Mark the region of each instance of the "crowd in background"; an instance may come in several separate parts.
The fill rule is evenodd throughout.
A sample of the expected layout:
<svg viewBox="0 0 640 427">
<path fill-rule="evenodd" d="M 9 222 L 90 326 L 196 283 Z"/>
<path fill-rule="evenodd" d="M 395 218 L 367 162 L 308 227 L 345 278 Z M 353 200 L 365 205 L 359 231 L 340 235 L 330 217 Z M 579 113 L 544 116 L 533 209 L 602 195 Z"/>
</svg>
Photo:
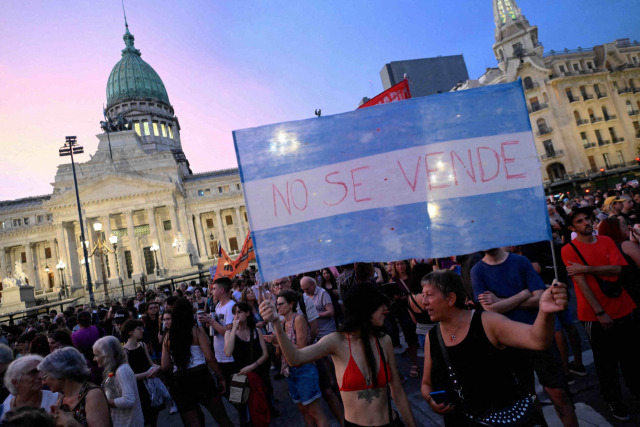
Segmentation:
<svg viewBox="0 0 640 427">
<path fill-rule="evenodd" d="M 422 377 L 422 390 L 425 401 L 451 425 L 458 425 L 471 412 L 484 410 L 451 396 L 445 401 L 436 401 L 431 393 L 453 389 L 439 370 L 446 364 L 437 337 L 447 332 L 454 365 L 472 354 L 455 351 L 458 342 L 484 349 L 474 357 L 482 362 L 489 353 L 493 364 L 504 355 L 533 394 L 533 370 L 550 396 L 564 425 L 577 425 L 568 385 L 586 373 L 576 319 L 565 309 L 562 291 L 552 290 L 555 276 L 577 290 L 579 318 L 596 348 L 596 371 L 614 417 L 628 420 L 628 411 L 620 400 L 619 385 L 606 377 L 619 374 L 610 366 L 621 363 L 630 390 L 640 397 L 640 381 L 624 360 L 614 360 L 600 344 L 640 303 L 640 246 L 640 190 L 627 188 L 573 197 L 551 197 L 547 204 L 558 270 L 555 274 L 553 254 L 548 241 L 437 259 L 416 259 L 379 263 L 350 263 L 262 283 L 253 266 L 238 277 L 180 284 L 177 289 L 138 290 L 136 296 L 96 307 L 73 306 L 1 327 L 0 352 L 2 423 L 15 425 L 156 426 L 160 411 L 167 407 L 189 426 L 204 425 L 204 407 L 220 425 L 232 425 L 222 399 L 232 402 L 241 425 L 277 425 L 279 395 L 274 392 L 273 382 L 286 378 L 290 398 L 295 402 L 307 425 L 329 425 L 320 403 L 323 399 L 340 425 L 383 425 L 416 424 L 402 386 L 408 378 Z M 584 289 L 598 285 L 574 279 L 591 275 L 623 275 L 616 269 L 597 271 L 577 268 L 568 244 L 593 237 L 600 243 L 610 238 L 626 266 L 623 296 L 607 298 Z M 474 394 L 477 381 L 485 385 L 491 378 L 481 377 L 462 381 L 469 396 Z M 395 357 L 408 357 L 409 371 L 397 372 Z M 637 331 L 637 319 L 633 317 L 623 331 Z M 508 377 L 495 380 L 511 391 Z M 603 339 L 590 333 L 604 326 Z M 394 400 L 401 416 L 391 410 L 390 399 Z M 526 345 L 518 336 L 534 336 Z M 519 352 L 501 351 L 506 347 L 519 347 Z M 482 312 L 501 313 L 507 317 L 478 314 Z M 554 340 L 545 344 L 546 334 Z"/>
</svg>

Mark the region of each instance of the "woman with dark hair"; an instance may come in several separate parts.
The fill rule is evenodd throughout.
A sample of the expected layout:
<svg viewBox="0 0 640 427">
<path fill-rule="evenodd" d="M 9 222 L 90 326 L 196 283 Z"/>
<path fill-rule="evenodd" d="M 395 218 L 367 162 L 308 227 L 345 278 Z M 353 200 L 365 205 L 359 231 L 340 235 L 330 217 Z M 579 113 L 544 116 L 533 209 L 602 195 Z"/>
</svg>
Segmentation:
<svg viewBox="0 0 640 427">
<path fill-rule="evenodd" d="M 428 333 L 425 349 L 424 370 L 421 389 L 422 395 L 436 413 L 444 415 L 445 426 L 485 425 L 470 423 L 470 417 L 484 419 L 497 411 L 512 407 L 526 399 L 526 390 L 521 390 L 510 368 L 513 364 L 503 351 L 507 346 L 535 350 L 542 350 L 550 346 L 553 336 L 555 313 L 567 308 L 567 293 L 565 285 L 556 282 L 541 295 L 539 303 L 539 313 L 533 325 L 513 321 L 500 314 L 486 311 L 469 311 L 465 305 L 466 296 L 461 277 L 449 269 L 431 272 L 423 278 L 423 302 L 432 320 L 440 324 Z M 540 420 L 534 416 L 522 420 L 527 426 L 539 424 Z M 531 402 L 528 414 L 534 413 Z M 445 396 L 438 400 L 435 395 Z"/>
<path fill-rule="evenodd" d="M 260 329 L 263 334 L 267 331 L 265 329 L 266 323 L 262 318 L 259 313 L 259 304 L 254 291 L 252 287 L 248 286 L 242 290 L 240 302 L 246 303 L 250 308 L 252 316 L 254 320 L 255 326 Z"/>
<path fill-rule="evenodd" d="M 150 300 L 145 307 L 145 311 L 140 320 L 142 321 L 144 330 L 149 338 L 151 343 L 152 352 L 151 357 L 155 363 L 159 363 L 161 355 L 161 345 L 156 338 L 160 330 L 160 304 L 155 300 Z M 128 334 L 121 335 L 124 342 L 128 339 Z"/>
<path fill-rule="evenodd" d="M 47 337 L 44 333 L 38 333 L 33 339 L 30 344 L 30 354 L 35 354 L 40 356 L 45 357 L 50 353 L 50 349 Z"/>
<path fill-rule="evenodd" d="M 343 315 L 342 311 L 341 302 L 339 298 L 339 293 L 337 284 L 336 279 L 332 272 L 329 268 L 325 268 L 321 270 L 321 277 L 320 286 L 328 292 L 331 299 L 332 305 L 334 309 L 334 320 L 337 329 L 342 322 Z"/>
<path fill-rule="evenodd" d="M 430 264 L 416 263 L 412 269 L 410 280 L 410 288 L 411 292 L 408 299 L 408 310 L 410 315 L 416 326 L 416 332 L 421 348 L 424 350 L 426 335 L 434 325 L 428 313 L 423 304 L 421 279 L 433 270 Z"/>
<path fill-rule="evenodd" d="M 154 378 L 160 373 L 161 368 L 153 362 L 147 350 L 147 347 L 142 342 L 144 331 L 143 323 L 139 320 L 131 319 L 125 322 L 121 330 L 121 336 L 127 340 L 123 347 L 128 359 L 129 364 L 135 375 L 141 405 L 145 422 L 145 425 L 157 426 L 157 419 L 161 406 L 152 407 L 151 399 L 144 380 L 150 378 Z"/>
<path fill-rule="evenodd" d="M 112 421 L 114 427 L 144 427 L 144 420 L 135 375 L 127 361 L 127 357 L 118 339 L 113 336 L 106 336 L 97 340 L 93 346 L 94 357 L 99 367 L 104 370 L 102 386 L 106 393 L 110 410 Z"/>
<path fill-rule="evenodd" d="M 73 344 L 70 331 L 67 329 L 57 329 L 49 333 L 48 338 L 49 347 L 51 352 L 52 352 L 64 347 L 73 346 Z"/>
<path fill-rule="evenodd" d="M 207 313 L 210 311 L 207 299 L 201 287 L 196 287 L 194 291 L 194 307 L 198 310 L 203 310 Z"/>
<path fill-rule="evenodd" d="M 271 320 L 275 329 L 280 329 L 281 333 L 277 332 L 277 341 L 273 339 L 273 335 L 265 335 L 265 339 L 276 347 L 276 352 L 280 353 L 280 343 L 284 343 L 295 349 L 303 349 L 309 345 L 310 329 L 305 317 L 297 312 L 297 307 L 303 296 L 290 289 L 279 293 L 275 304 L 271 301 L 264 301 L 261 305 L 261 314 L 265 320 Z M 317 369 L 312 360 L 302 363 L 292 363 L 287 354 L 284 350 L 281 354 L 281 372 L 287 379 L 290 396 L 306 420 L 312 421 L 317 427 L 325 427 L 329 425 L 328 421 L 323 411 L 319 399 L 322 395 L 319 385 L 319 378 Z M 284 316 L 284 325 L 280 325 L 280 316 Z M 273 318 L 277 319 L 277 323 L 273 323 Z"/>
<path fill-rule="evenodd" d="M 232 424 L 224 408 L 220 395 L 224 393 L 226 387 L 223 375 L 213 354 L 209 340 L 202 327 L 196 325 L 192 306 L 186 298 L 178 298 L 172 308 L 171 315 L 171 325 L 164 338 L 161 364 L 163 371 L 173 371 L 173 375 L 170 385 L 170 391 L 180 413 L 183 423 L 187 426 L 204 426 L 204 415 L 200 407 L 200 403 L 209 411 L 217 423 L 222 426 L 231 426 Z M 214 383 L 208 368 L 214 369 L 218 379 L 218 388 Z"/>
<path fill-rule="evenodd" d="M 264 318 L 272 323 L 283 355 L 291 366 L 306 366 L 312 362 L 328 355 L 332 357 L 334 363 L 345 414 L 344 427 L 369 426 L 391 426 L 398 421 L 391 408 L 389 391 L 395 402 L 406 425 L 410 427 L 415 426 L 415 421 L 407 398 L 400 381 L 396 366 L 391 340 L 382 330 L 384 319 L 388 312 L 387 305 L 388 301 L 382 293 L 370 283 L 355 283 L 344 295 L 345 319 L 340 331 L 327 335 L 315 344 L 308 346 L 295 345 L 289 337 L 289 328 L 285 331 L 272 301 L 266 301 L 261 304 L 261 313 Z M 278 299 L 278 312 L 283 315 L 282 307 L 290 305 L 283 294 Z M 286 327 L 291 322 L 285 322 Z"/>
<path fill-rule="evenodd" d="M 393 263 L 392 278 L 396 284 L 398 292 L 394 297 L 395 301 L 393 313 L 402 329 L 408 348 L 409 356 L 411 361 L 410 376 L 416 379 L 419 375 L 419 371 L 417 355 L 418 336 L 417 338 L 415 325 L 409 313 L 409 305 L 408 301 L 411 294 L 411 286 L 410 282 L 411 268 L 410 264 L 408 260 L 401 260 Z"/>
</svg>

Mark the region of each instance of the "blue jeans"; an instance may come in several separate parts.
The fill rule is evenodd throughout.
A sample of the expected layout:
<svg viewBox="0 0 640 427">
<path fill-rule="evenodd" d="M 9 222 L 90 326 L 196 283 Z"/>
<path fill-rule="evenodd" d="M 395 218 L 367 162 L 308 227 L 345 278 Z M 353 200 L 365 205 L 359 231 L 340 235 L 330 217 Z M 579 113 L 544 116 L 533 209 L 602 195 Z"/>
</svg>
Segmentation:
<svg viewBox="0 0 640 427">
<path fill-rule="evenodd" d="M 317 369 L 313 363 L 309 363 L 299 367 L 290 367 L 289 370 L 290 373 L 287 381 L 289 389 L 289 393 L 294 403 L 302 403 L 302 405 L 307 405 L 322 396 L 319 386 L 319 378 Z"/>
</svg>

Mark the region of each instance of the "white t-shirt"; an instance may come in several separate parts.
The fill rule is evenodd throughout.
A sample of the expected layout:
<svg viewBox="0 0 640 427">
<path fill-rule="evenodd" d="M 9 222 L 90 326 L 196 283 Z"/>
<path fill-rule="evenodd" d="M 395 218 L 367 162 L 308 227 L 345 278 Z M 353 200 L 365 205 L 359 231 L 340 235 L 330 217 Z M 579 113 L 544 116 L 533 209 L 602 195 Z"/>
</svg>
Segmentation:
<svg viewBox="0 0 640 427">
<path fill-rule="evenodd" d="M 212 315 L 214 320 L 224 326 L 233 322 L 232 307 L 236 304 L 232 299 L 223 306 L 220 305 L 220 303 L 216 304 L 214 313 Z M 217 362 L 222 363 L 227 363 L 235 361 L 232 356 L 226 356 L 224 352 L 224 334 L 221 334 L 214 330 L 214 334 L 213 343 L 214 351 Z"/>
<path fill-rule="evenodd" d="M 40 408 L 44 409 L 46 412 L 50 413 L 51 406 L 56 404 L 58 397 L 58 392 L 55 393 L 48 390 L 42 390 L 42 399 Z M 7 412 L 11 411 L 11 401 L 16 397 L 10 393 L 7 397 L 3 403 L 2 419 L 4 419 Z"/>
</svg>

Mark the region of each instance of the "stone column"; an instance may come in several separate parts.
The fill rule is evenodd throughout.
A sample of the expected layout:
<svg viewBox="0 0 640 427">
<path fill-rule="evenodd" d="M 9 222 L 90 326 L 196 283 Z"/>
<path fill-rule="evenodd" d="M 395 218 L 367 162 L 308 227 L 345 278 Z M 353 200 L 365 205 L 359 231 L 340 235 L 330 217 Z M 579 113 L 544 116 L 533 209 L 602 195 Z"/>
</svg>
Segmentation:
<svg viewBox="0 0 640 427">
<path fill-rule="evenodd" d="M 8 271 L 11 270 L 8 265 L 8 259 L 5 247 L 0 247 L 0 280 L 9 276 Z"/>
<path fill-rule="evenodd" d="M 135 233 L 133 218 L 133 211 L 128 211 L 126 215 L 128 234 L 129 244 L 129 248 L 131 252 L 133 268 L 132 279 L 139 281 L 142 274 L 140 261 L 141 257 L 139 251 L 138 243 L 136 238 Z"/>
<path fill-rule="evenodd" d="M 116 263 L 116 258 L 115 253 L 111 253 L 109 252 L 107 256 L 108 260 L 109 268 L 109 276 L 110 288 L 113 284 L 112 281 L 118 282 L 118 271 Z M 107 214 L 102 220 L 103 224 L 103 228 L 105 236 L 105 243 L 107 247 L 113 250 L 114 249 L 112 245 L 109 240 L 112 233 L 112 231 L 110 219 L 110 215 Z M 120 241 L 117 243 L 121 243 Z"/>
<path fill-rule="evenodd" d="M 56 227 L 57 240 L 58 244 L 58 259 L 56 260 L 56 264 L 60 261 L 64 262 L 67 267 L 62 272 L 63 279 L 66 285 L 67 283 L 66 276 L 66 272 L 69 267 L 70 269 L 70 258 L 67 251 L 66 237 L 64 232 L 64 228 L 63 224 Z M 56 280 L 61 280 L 59 273 L 56 277 Z M 61 288 L 62 283 L 58 284 Z"/>
<path fill-rule="evenodd" d="M 161 240 L 158 231 L 157 223 L 155 213 L 155 208 L 147 208 L 146 212 L 150 229 L 150 234 L 152 241 L 152 243 L 156 243 L 160 249 L 159 252 L 161 253 L 154 254 L 154 263 L 157 258 L 157 264 L 156 269 L 161 269 L 162 252 L 164 252 L 163 245 L 160 240 Z"/>
<path fill-rule="evenodd" d="M 240 211 L 240 207 L 235 207 L 235 211 L 236 215 L 238 228 L 240 235 L 239 240 L 240 240 L 239 244 L 241 247 L 243 243 L 246 236 L 246 232 L 244 228 L 243 221 L 243 219 Z"/>
<path fill-rule="evenodd" d="M 199 244 L 200 244 L 199 240 L 196 234 L 195 224 L 195 215 L 193 215 L 187 218 L 187 225 L 189 232 L 189 239 L 193 244 L 194 253 L 198 259 L 194 261 L 198 262 L 201 255 Z"/>
<path fill-rule="evenodd" d="M 218 238 L 219 242 L 223 247 L 227 247 L 225 250 L 228 250 L 228 242 L 227 242 L 222 221 L 221 212 L 221 210 L 217 210 L 216 213 L 216 218 L 217 222 L 216 222 L 218 233 Z"/>
<path fill-rule="evenodd" d="M 29 284 L 35 287 L 35 290 L 41 290 L 41 286 L 40 281 L 38 275 L 38 270 L 36 265 L 37 259 L 37 253 L 36 256 L 36 261 L 34 261 L 34 253 L 36 244 L 32 242 L 28 242 L 26 246 L 27 268 L 27 275 L 30 282 Z"/>
<path fill-rule="evenodd" d="M 80 263 L 80 259 L 83 255 L 79 256 L 74 224 L 72 223 L 63 226 L 66 236 L 66 240 L 68 255 L 67 267 L 70 272 L 71 281 L 67 283 L 71 290 L 76 290 L 82 288 L 82 282 L 81 267 L 83 267 Z"/>
<path fill-rule="evenodd" d="M 195 216 L 195 226 L 196 230 L 195 231 L 198 238 L 197 240 L 201 256 L 207 256 L 208 254 L 206 239 L 202 223 L 201 214 L 197 213 Z"/>
</svg>

